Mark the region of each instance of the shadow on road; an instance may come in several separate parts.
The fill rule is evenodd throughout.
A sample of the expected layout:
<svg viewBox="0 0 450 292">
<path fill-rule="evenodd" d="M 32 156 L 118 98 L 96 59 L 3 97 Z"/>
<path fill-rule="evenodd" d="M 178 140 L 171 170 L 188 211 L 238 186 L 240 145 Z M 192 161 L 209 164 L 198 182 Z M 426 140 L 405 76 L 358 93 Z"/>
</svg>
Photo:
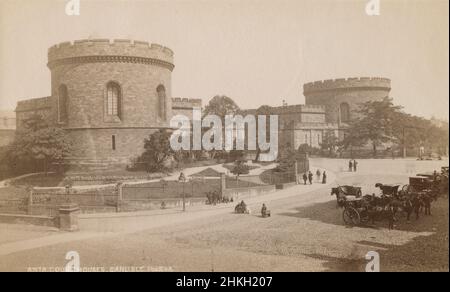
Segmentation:
<svg viewBox="0 0 450 292">
<path fill-rule="evenodd" d="M 330 202 L 318 203 L 301 207 L 293 208 L 293 212 L 278 213 L 277 216 L 286 216 L 291 217 L 308 219 L 334 225 L 345 226 L 342 217 L 342 209 L 336 207 L 336 201 L 328 201 Z"/>
<path fill-rule="evenodd" d="M 364 272 L 366 263 L 363 259 L 348 259 L 323 255 L 319 254 L 306 254 L 304 255 L 321 261 L 325 261 L 323 267 L 325 268 L 324 272 Z"/>
<path fill-rule="evenodd" d="M 441 198 L 435 204 L 434 212 L 433 216 L 422 217 L 417 221 L 413 221 L 409 224 L 402 220 L 398 225 L 397 229 L 415 233 L 426 232 L 432 233 L 429 235 L 420 235 L 415 237 L 406 243 L 401 245 L 397 245 L 385 244 L 368 240 L 357 241 L 356 244 L 371 247 L 380 254 L 380 270 L 385 272 L 404 271 L 449 271 L 449 236 L 449 221 L 448 198 Z M 366 263 L 363 259 L 343 258 L 320 255 L 321 254 L 304 254 L 307 256 L 324 261 L 323 267 L 328 271 L 363 271 Z M 330 223 L 327 216 L 320 216 L 315 213 L 303 214 L 302 209 L 296 214 L 287 214 L 292 216 L 310 219 Z M 333 203 L 325 203 L 318 206 L 310 206 L 311 209 L 316 208 L 316 211 L 324 211 L 328 204 L 333 207 Z"/>
<path fill-rule="evenodd" d="M 318 203 L 297 208 L 293 208 L 291 212 L 278 213 L 279 216 L 286 216 L 298 218 L 302 218 L 339 226 L 345 226 L 350 229 L 352 226 L 346 226 L 342 216 L 344 208 L 336 208 L 336 203 L 334 200 L 328 202 Z M 448 210 L 446 217 L 444 213 L 443 215 L 442 204 L 446 205 L 447 199 L 442 198 L 432 204 L 432 208 L 433 216 L 427 216 L 422 213 L 417 221 L 414 214 L 412 214 L 409 224 L 406 219 L 406 214 L 402 211 L 398 212 L 396 216 L 397 220 L 394 224 L 394 229 L 396 230 L 412 232 L 430 232 L 434 231 L 438 216 L 444 216 L 448 219 Z M 381 220 L 377 220 L 374 225 L 369 224 L 357 226 L 359 227 L 377 229 L 388 228 L 388 220 L 384 218 Z"/>
</svg>

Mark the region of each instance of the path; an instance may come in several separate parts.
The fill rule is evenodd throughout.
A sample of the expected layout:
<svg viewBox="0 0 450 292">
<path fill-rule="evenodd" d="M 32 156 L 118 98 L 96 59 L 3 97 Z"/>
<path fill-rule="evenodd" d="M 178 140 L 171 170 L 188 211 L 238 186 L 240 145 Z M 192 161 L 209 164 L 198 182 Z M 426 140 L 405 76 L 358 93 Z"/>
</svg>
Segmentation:
<svg viewBox="0 0 450 292">
<path fill-rule="evenodd" d="M 60 242 L 68 242 L 76 240 L 101 236 L 108 234 L 113 235 L 118 233 L 123 234 L 133 233 L 139 231 L 166 226 L 175 225 L 233 212 L 235 203 L 221 204 L 215 206 L 205 205 L 200 205 L 189 207 L 185 213 L 180 210 L 173 209 L 144 211 L 136 212 L 85 214 L 80 215 L 79 222 L 81 232 L 57 234 L 40 238 L 26 240 L 16 245 L 14 242 L 0 245 L 0 255 L 3 255 L 32 248 L 50 245 Z M 326 188 L 335 181 L 335 175 L 331 172 L 329 172 L 328 184 L 298 185 L 293 187 L 245 200 L 248 206 L 258 214 L 261 203 L 268 203 L 274 201 L 304 194 L 321 189 Z M 325 196 L 328 200 L 330 196 Z"/>
</svg>

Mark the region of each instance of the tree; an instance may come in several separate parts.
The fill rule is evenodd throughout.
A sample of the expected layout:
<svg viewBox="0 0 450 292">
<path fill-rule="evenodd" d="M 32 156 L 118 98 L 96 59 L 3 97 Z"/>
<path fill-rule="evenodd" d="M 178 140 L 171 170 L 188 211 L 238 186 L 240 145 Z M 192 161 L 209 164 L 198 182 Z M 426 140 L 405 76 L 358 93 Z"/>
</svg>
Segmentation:
<svg viewBox="0 0 450 292">
<path fill-rule="evenodd" d="M 215 95 L 209 102 L 205 107 L 204 112 L 205 115 L 216 115 L 220 117 L 222 121 L 222 125 L 224 125 L 225 116 L 228 115 L 234 115 L 239 112 L 240 109 L 238 105 L 230 98 L 226 96 Z"/>
<path fill-rule="evenodd" d="M 171 134 L 167 131 L 162 129 L 156 132 L 155 132 L 149 136 L 149 138 L 144 140 L 144 152 L 141 156 L 139 160 L 144 163 L 148 172 L 157 171 L 162 171 L 165 167 L 165 162 L 174 155 L 174 151 L 172 149 L 170 145 L 170 138 Z"/>
<path fill-rule="evenodd" d="M 350 155 L 353 159 L 353 149 L 356 147 L 361 147 L 368 143 L 367 138 L 362 136 L 361 135 L 360 128 L 359 130 L 358 120 L 353 120 L 348 122 L 349 126 L 348 130 L 344 132 L 344 137 L 342 141 L 340 142 L 344 149 L 350 149 Z"/>
<path fill-rule="evenodd" d="M 294 170 L 295 162 L 297 161 L 297 157 L 298 153 L 303 151 L 303 149 L 302 144 L 297 151 L 289 144 L 281 150 L 280 154 L 277 160 L 278 164 L 278 165 L 275 169 L 276 172 L 291 172 Z"/>
<path fill-rule="evenodd" d="M 338 137 L 335 135 L 333 131 L 325 131 L 322 138 L 322 143 L 320 143 L 320 146 L 323 151 L 328 151 L 328 156 L 332 156 L 332 155 L 334 151 L 340 144 Z"/>
<path fill-rule="evenodd" d="M 59 127 L 51 125 L 48 125 L 41 115 L 35 114 L 24 120 L 24 127 L 16 133 L 15 139 L 10 149 L 9 156 L 10 162 L 16 166 L 20 165 L 24 171 L 31 171 L 30 165 L 41 165 L 40 169 L 41 169 L 47 174 L 50 164 L 57 162 L 62 162 L 69 154 L 72 146 L 68 138 L 67 138 L 65 130 Z"/>
<path fill-rule="evenodd" d="M 242 160 L 236 160 L 233 168 L 231 171 L 236 177 L 237 178 L 242 174 L 248 174 L 250 169 L 248 165 Z"/>
<path fill-rule="evenodd" d="M 397 144 L 403 147 L 405 152 L 407 148 L 417 148 L 423 146 L 427 148 L 430 153 L 434 150 L 441 155 L 445 154 L 448 144 L 449 133 L 448 132 L 448 125 L 439 127 L 431 120 L 401 112 L 397 114 L 395 121 L 394 134 L 396 144 Z"/>
<path fill-rule="evenodd" d="M 372 143 L 373 155 L 375 158 L 377 154 L 377 147 L 383 143 L 394 140 L 395 126 L 395 122 L 398 116 L 401 106 L 395 106 L 392 101 L 392 98 L 386 97 L 380 101 L 370 101 L 363 103 L 358 111 L 359 117 L 350 122 L 350 126 L 347 132 L 347 138 L 344 144 L 348 146 L 353 146 L 361 143 L 365 144 L 369 142 Z"/>
<path fill-rule="evenodd" d="M 224 136 L 225 130 L 224 125 L 225 127 L 225 115 L 233 115 L 237 114 L 240 110 L 239 106 L 229 97 L 225 96 L 215 95 L 209 102 L 205 107 L 204 111 L 204 115 L 216 115 L 221 118 L 222 126 L 222 136 Z M 218 151 L 212 149 L 211 154 L 211 158 L 214 159 Z"/>
</svg>

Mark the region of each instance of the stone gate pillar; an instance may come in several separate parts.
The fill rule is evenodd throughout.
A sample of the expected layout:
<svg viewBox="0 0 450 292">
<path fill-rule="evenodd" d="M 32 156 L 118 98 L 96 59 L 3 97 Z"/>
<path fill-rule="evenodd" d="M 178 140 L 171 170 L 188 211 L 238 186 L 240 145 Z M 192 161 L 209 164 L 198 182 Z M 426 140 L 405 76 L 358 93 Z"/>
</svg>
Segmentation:
<svg viewBox="0 0 450 292">
<path fill-rule="evenodd" d="M 64 231 L 75 231 L 79 230 L 78 221 L 78 216 L 80 213 L 80 209 L 77 204 L 71 203 L 67 203 L 69 204 L 62 205 L 59 209 L 59 228 Z"/>
<path fill-rule="evenodd" d="M 223 197 L 226 187 L 226 177 L 225 173 L 221 173 L 220 176 L 220 196 Z"/>
</svg>

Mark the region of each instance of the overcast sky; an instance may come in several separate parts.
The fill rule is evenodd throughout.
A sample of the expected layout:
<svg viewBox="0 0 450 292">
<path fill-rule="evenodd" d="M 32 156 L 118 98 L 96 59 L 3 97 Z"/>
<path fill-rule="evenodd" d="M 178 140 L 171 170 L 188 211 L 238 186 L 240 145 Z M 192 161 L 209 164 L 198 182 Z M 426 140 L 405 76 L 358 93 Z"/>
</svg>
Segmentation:
<svg viewBox="0 0 450 292">
<path fill-rule="evenodd" d="M 332 0 L 250 1 L 246 0 L 124 1 L 107 1 L 81 0 L 80 16 L 66 16 L 65 11 L 66 0 L 0 0 L 0 109 L 14 109 L 17 100 L 50 95 L 50 72 L 46 66 L 48 47 L 60 42 L 89 38 L 128 38 L 158 43 L 169 47 L 175 52 L 175 67 L 172 77 L 172 93 L 174 97 L 202 98 L 205 103 L 216 94 L 231 96 L 242 108 L 255 108 L 262 104 L 281 105 L 284 98 L 288 104 L 304 103 L 302 84 L 316 80 L 364 76 L 391 77 L 392 83 L 391 97 L 408 112 L 422 116 L 448 119 L 449 84 L 448 33 L 448 0 L 381 0 L 381 15 L 369 17 L 365 11 L 366 0 Z"/>
</svg>

